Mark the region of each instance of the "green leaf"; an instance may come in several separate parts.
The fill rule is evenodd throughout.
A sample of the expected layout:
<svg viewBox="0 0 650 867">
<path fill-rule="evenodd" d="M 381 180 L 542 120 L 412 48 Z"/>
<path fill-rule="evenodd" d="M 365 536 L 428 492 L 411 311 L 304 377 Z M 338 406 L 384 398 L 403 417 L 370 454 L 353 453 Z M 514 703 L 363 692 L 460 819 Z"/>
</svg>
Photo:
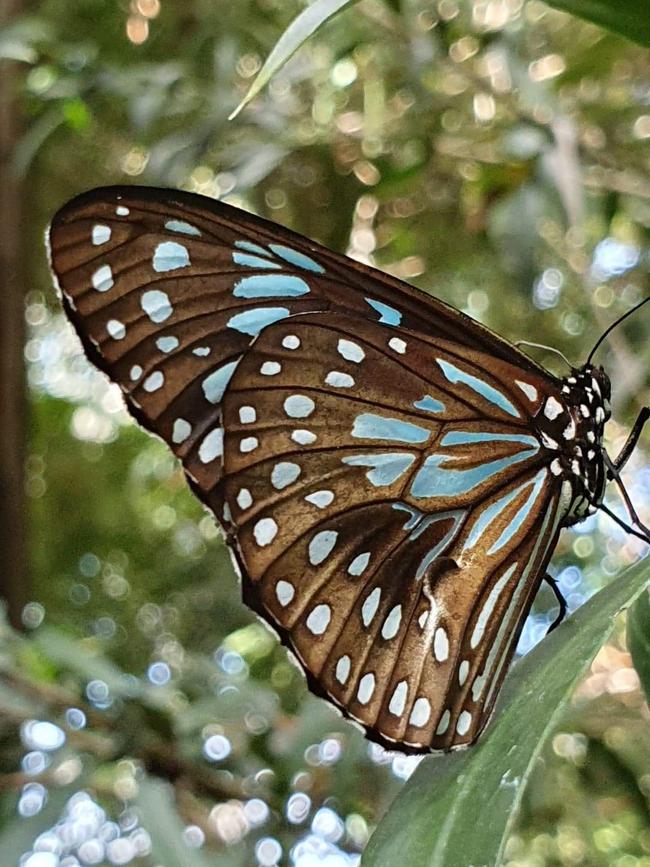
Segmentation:
<svg viewBox="0 0 650 867">
<path fill-rule="evenodd" d="M 189 847 L 182 838 L 185 824 L 177 813 L 173 800 L 173 790 L 170 785 L 156 778 L 147 777 L 140 783 L 136 804 L 143 827 L 150 833 L 152 844 L 151 863 L 159 863 L 169 867 L 211 867 L 218 863 L 220 867 L 233 867 L 240 863 L 234 853 L 221 853 L 207 856 L 201 850 Z"/>
<path fill-rule="evenodd" d="M 627 623 L 627 639 L 633 662 L 648 700 L 650 702 L 650 592 L 645 592 L 639 597 L 630 610 Z"/>
<path fill-rule="evenodd" d="M 310 36 L 329 19 L 356 0 L 316 0 L 297 16 L 285 31 L 277 42 L 244 98 L 231 114 L 228 119 L 236 117 L 245 106 L 259 93 L 272 77 Z"/>
<path fill-rule="evenodd" d="M 621 34 L 645 46 L 650 46 L 650 5 L 647 0 L 547 0 L 548 5 L 582 18 L 614 32 Z"/>
<path fill-rule="evenodd" d="M 467 750 L 425 759 L 400 794 L 374 834 L 362 859 L 362 867 L 393 867 L 397 864 L 437 867 L 465 867 L 469 865 L 499 865 L 507 839 L 517 816 L 524 788 L 545 740 L 556 728 L 575 688 L 596 653 L 612 632 L 616 615 L 636 600 L 650 580 L 650 564 L 641 563 L 624 573 L 584 605 L 532 652 L 514 666 L 505 684 L 493 722 L 475 746 Z"/>
</svg>

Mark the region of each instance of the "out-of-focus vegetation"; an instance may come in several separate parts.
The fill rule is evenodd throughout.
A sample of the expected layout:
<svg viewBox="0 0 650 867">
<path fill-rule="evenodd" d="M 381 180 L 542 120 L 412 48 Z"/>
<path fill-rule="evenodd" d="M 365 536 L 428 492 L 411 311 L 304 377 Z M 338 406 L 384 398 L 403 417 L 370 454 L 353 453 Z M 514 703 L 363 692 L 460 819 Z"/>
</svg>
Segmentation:
<svg viewBox="0 0 650 867">
<path fill-rule="evenodd" d="M 185 187 L 255 211 L 426 288 L 513 339 L 526 338 L 556 346 L 578 363 L 605 327 L 647 293 L 649 207 L 650 71 L 645 49 L 533 0 L 364 1 L 337 16 L 305 45 L 234 122 L 227 121 L 279 37 L 304 6 L 279 0 L 219 2 L 136 0 L 121 8 L 101 0 L 42 0 L 0 33 L 0 56 L 19 65 L 24 134 L 14 147 L 14 166 L 24 179 L 28 341 L 25 348 L 31 399 L 31 434 L 26 468 L 34 597 L 23 613 L 25 636 L 3 627 L 0 649 L 0 845 L 3 863 L 34 867 L 140 863 L 170 867 L 291 863 L 301 866 L 355 864 L 375 824 L 418 761 L 374 748 L 323 703 L 307 695 L 303 681 L 271 636 L 240 604 L 237 583 L 211 518 L 195 503 L 165 448 L 129 424 L 115 391 L 86 365 L 53 297 L 41 236 L 49 216 L 70 196 L 90 186 L 127 181 Z M 505 851 L 509 866 L 579 865 L 650 866 L 650 716 L 619 622 L 613 639 L 599 654 L 575 694 L 571 711 L 548 741 L 526 791 L 522 815 Z M 552 566 L 572 610 L 646 552 L 643 544 L 600 515 L 563 535 Z M 645 311 L 616 331 L 600 355 L 613 379 L 615 420 L 608 425 L 608 447 L 615 455 L 648 392 L 648 315 Z M 632 498 L 647 520 L 650 485 L 646 434 L 624 477 Z M 519 645 L 524 653 L 540 640 L 554 616 L 552 593 L 543 588 Z M 558 358 L 537 349 L 536 356 L 559 372 Z M 613 492 L 610 506 L 624 515 Z"/>
</svg>

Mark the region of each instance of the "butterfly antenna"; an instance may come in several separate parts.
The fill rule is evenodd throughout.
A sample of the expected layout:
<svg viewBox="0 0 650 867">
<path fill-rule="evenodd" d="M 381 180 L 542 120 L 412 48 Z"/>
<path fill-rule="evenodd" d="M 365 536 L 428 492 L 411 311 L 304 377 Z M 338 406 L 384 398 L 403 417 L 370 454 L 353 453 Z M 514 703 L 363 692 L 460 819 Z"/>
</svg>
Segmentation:
<svg viewBox="0 0 650 867">
<path fill-rule="evenodd" d="M 587 364 L 589 364 L 597 350 L 607 337 L 619 324 L 633 314 L 645 304 L 650 301 L 650 295 L 638 303 L 612 323 L 603 333 L 599 338 L 589 354 L 587 360 Z"/>
<path fill-rule="evenodd" d="M 573 369 L 573 366 L 563 353 L 557 348 L 534 342 L 522 339 L 522 340 L 515 341 L 514 345 L 518 347 L 521 346 L 526 346 L 536 348 L 543 349 L 549 352 L 555 353 L 560 356 L 570 369 Z"/>
</svg>

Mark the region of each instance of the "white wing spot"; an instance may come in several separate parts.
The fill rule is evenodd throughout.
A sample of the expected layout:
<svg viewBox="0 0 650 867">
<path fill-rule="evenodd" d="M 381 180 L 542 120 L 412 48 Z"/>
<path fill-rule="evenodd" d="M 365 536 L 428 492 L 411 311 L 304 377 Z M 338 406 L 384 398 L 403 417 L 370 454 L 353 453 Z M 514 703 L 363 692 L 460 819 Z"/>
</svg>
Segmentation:
<svg viewBox="0 0 650 867">
<path fill-rule="evenodd" d="M 154 371 L 144 380 L 143 385 L 144 390 L 150 393 L 157 391 L 164 385 L 164 374 L 160 371 Z"/>
<path fill-rule="evenodd" d="M 349 676 L 351 665 L 350 656 L 345 655 L 340 657 L 336 665 L 335 674 L 336 678 L 341 684 L 345 684 Z"/>
<path fill-rule="evenodd" d="M 403 680 L 398 683 L 394 690 L 390 700 L 388 709 L 390 713 L 396 716 L 401 716 L 403 713 L 405 708 L 408 691 L 408 684 L 406 680 Z"/>
<path fill-rule="evenodd" d="M 262 365 L 259 372 L 263 375 L 271 376 L 276 375 L 281 372 L 281 366 L 278 362 L 272 361 L 265 361 Z"/>
<path fill-rule="evenodd" d="M 347 570 L 348 574 L 356 577 L 361 575 L 367 567 L 371 556 L 370 552 L 365 552 L 356 556 L 349 565 Z"/>
<path fill-rule="evenodd" d="M 459 686 L 463 686 L 466 682 L 469 671 L 469 660 L 463 660 L 459 667 L 458 674 L 458 678 Z"/>
<path fill-rule="evenodd" d="M 116 340 L 122 340 L 126 334 L 126 327 L 122 322 L 116 319 L 112 319 L 107 322 L 106 329 L 110 337 Z"/>
<path fill-rule="evenodd" d="M 420 629 L 424 630 L 429 616 L 429 611 L 423 611 L 421 615 L 419 616 L 418 620 L 418 624 Z"/>
<path fill-rule="evenodd" d="M 562 467 L 560 461 L 556 458 L 551 462 L 550 467 L 551 471 L 553 475 L 558 476 L 562 474 Z"/>
<path fill-rule="evenodd" d="M 285 413 L 290 417 L 295 418 L 306 418 L 315 410 L 315 402 L 310 398 L 304 395 L 295 394 L 290 396 L 285 400 L 283 405 Z"/>
<path fill-rule="evenodd" d="M 419 697 L 415 702 L 413 706 L 409 720 L 409 724 L 416 727 L 422 727 L 426 725 L 429 720 L 431 711 L 431 706 L 429 700 L 424 697 Z"/>
<path fill-rule="evenodd" d="M 396 352 L 400 354 L 405 354 L 407 346 L 407 342 L 400 338 L 394 337 L 388 341 L 388 346 Z"/>
<path fill-rule="evenodd" d="M 576 432 L 576 426 L 574 420 L 571 418 L 569 423 L 563 432 L 563 436 L 566 440 L 570 440 L 575 438 Z"/>
<path fill-rule="evenodd" d="M 294 335 L 286 335 L 282 341 L 282 346 L 287 349 L 292 350 L 298 349 L 300 347 L 301 343 L 300 339 Z"/>
<path fill-rule="evenodd" d="M 118 216 L 128 216 L 130 213 L 130 209 L 127 207 L 122 205 L 118 205 L 115 212 Z"/>
<path fill-rule="evenodd" d="M 167 320 L 172 315 L 173 309 L 169 298 L 167 294 L 160 290 L 147 290 L 142 295 L 140 302 L 141 307 L 152 322 L 157 324 Z"/>
<path fill-rule="evenodd" d="M 297 429 L 291 433 L 291 439 L 299 445 L 309 445 L 316 441 L 317 437 L 313 432 L 305 429 Z"/>
<path fill-rule="evenodd" d="M 442 627 L 437 627 L 434 638 L 434 653 L 435 659 L 439 662 L 447 661 L 449 653 L 449 642 L 446 630 Z"/>
<path fill-rule="evenodd" d="M 334 495 L 332 491 L 328 490 L 320 490 L 305 496 L 304 500 L 321 509 L 325 508 L 331 504 L 334 499 Z"/>
<path fill-rule="evenodd" d="M 180 444 L 186 441 L 192 432 L 192 425 L 185 419 L 179 417 L 175 419 L 172 432 L 172 442 L 175 444 Z"/>
<path fill-rule="evenodd" d="M 363 623 L 366 628 L 370 625 L 377 611 L 381 597 L 381 590 L 378 586 L 369 594 L 363 604 L 361 613 Z"/>
<path fill-rule="evenodd" d="M 469 731 L 471 724 L 472 718 L 471 714 L 467 711 L 462 711 L 457 721 L 456 730 L 459 735 L 465 735 Z"/>
<path fill-rule="evenodd" d="M 357 693 L 357 698 L 360 703 L 365 705 L 369 702 L 374 692 L 375 686 L 375 676 L 371 673 L 367 673 L 360 680 Z"/>
<path fill-rule="evenodd" d="M 276 585 L 276 596 L 281 606 L 286 607 L 293 599 L 295 595 L 295 588 L 290 582 L 283 580 L 279 580 Z"/>
<path fill-rule="evenodd" d="M 339 339 L 337 347 L 338 353 L 346 360 L 356 363 L 360 363 L 365 357 L 365 352 L 359 345 L 352 341 L 345 339 Z"/>
<path fill-rule="evenodd" d="M 271 518 L 263 518 L 255 524 L 253 531 L 257 544 L 261 547 L 269 545 L 273 540 L 277 534 L 278 530 L 278 524 Z"/>
<path fill-rule="evenodd" d="M 236 499 L 238 505 L 240 509 L 245 510 L 249 508 L 253 504 L 253 499 L 249 489 L 245 488 L 241 488 L 238 493 Z"/>
<path fill-rule="evenodd" d="M 223 454 L 223 429 L 219 427 L 212 430 L 202 441 L 198 452 L 199 460 L 204 464 L 209 463 Z"/>
<path fill-rule="evenodd" d="M 183 245 L 174 241 L 166 241 L 160 243 L 156 246 L 152 260 L 153 269 L 158 273 L 162 273 L 187 267 L 191 264 L 188 249 Z"/>
<path fill-rule="evenodd" d="M 441 735 L 445 733 L 449 727 L 451 714 L 449 710 L 445 710 L 440 719 L 436 731 L 436 735 Z"/>
<path fill-rule="evenodd" d="M 393 639 L 400 629 L 402 606 L 397 604 L 390 612 L 384 622 L 381 633 L 382 637 L 386 640 Z"/>
<path fill-rule="evenodd" d="M 114 281 L 111 267 L 108 265 L 103 265 L 96 270 L 92 275 L 91 280 L 94 289 L 99 292 L 106 292 L 112 288 L 114 284 Z"/>
<path fill-rule="evenodd" d="M 331 619 L 331 609 L 329 605 L 325 604 L 320 604 L 315 607 L 308 616 L 306 623 L 307 628 L 315 635 L 321 635 L 326 631 Z"/>
<path fill-rule="evenodd" d="M 96 224 L 92 230 L 92 245 L 98 246 L 108 242 L 110 240 L 112 232 L 110 227 L 102 224 Z"/>
<path fill-rule="evenodd" d="M 256 422 L 257 417 L 255 408 L 251 406 L 242 406 L 239 410 L 239 419 L 242 424 L 248 424 Z"/>
<path fill-rule="evenodd" d="M 281 490 L 290 485 L 297 480 L 301 473 L 301 469 L 298 464 L 291 462 L 279 462 L 274 467 L 271 474 L 271 483 L 276 490 Z"/>
<path fill-rule="evenodd" d="M 550 420 L 555 420 L 564 411 L 562 405 L 555 397 L 551 396 L 546 401 L 544 409 L 544 415 Z"/>
<path fill-rule="evenodd" d="M 168 335 L 170 336 L 162 336 L 156 339 L 156 346 L 161 352 L 168 353 L 176 349 L 179 345 L 179 340 L 174 336 Z"/>
<path fill-rule="evenodd" d="M 535 402 L 538 398 L 538 391 L 532 384 L 518 380 L 515 380 L 515 383 L 521 390 L 531 402 Z"/>
<path fill-rule="evenodd" d="M 337 531 L 326 530 L 317 533 L 311 540 L 309 544 L 309 560 L 312 565 L 316 566 L 325 561 L 332 551 L 336 543 L 338 536 Z"/>
<path fill-rule="evenodd" d="M 241 440 L 240 445 L 240 453 L 247 453 L 253 451 L 258 447 L 259 443 L 258 439 L 255 437 L 246 437 Z"/>
<path fill-rule="evenodd" d="M 143 370 L 140 365 L 133 365 L 130 370 L 129 374 L 131 381 L 136 381 L 142 376 Z"/>
<path fill-rule="evenodd" d="M 210 355 L 211 351 L 210 347 L 204 346 L 206 347 L 197 347 L 192 350 L 193 354 L 198 357 L 205 357 Z"/>
<path fill-rule="evenodd" d="M 342 388 L 349 388 L 355 386 L 355 381 L 353 377 L 348 374 L 338 371 L 333 370 L 328 373 L 325 379 L 325 383 L 333 387 Z"/>
</svg>

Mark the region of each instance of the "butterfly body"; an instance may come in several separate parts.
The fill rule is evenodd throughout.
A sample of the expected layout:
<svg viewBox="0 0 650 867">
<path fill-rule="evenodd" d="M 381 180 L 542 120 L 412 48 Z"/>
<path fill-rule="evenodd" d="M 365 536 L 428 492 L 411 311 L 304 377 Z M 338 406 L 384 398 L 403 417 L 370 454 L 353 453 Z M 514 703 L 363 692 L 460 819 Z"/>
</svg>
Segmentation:
<svg viewBox="0 0 650 867">
<path fill-rule="evenodd" d="M 133 416 L 167 442 L 182 462 L 192 488 L 220 521 L 242 578 L 244 598 L 297 657 L 312 689 L 363 725 L 371 739 L 409 751 L 446 750 L 472 743 L 488 720 L 527 613 L 542 580 L 561 528 L 582 518 L 601 501 L 606 478 L 600 439 L 609 411 L 609 379 L 589 363 L 561 381 L 497 335 L 448 306 L 387 275 L 346 259 L 289 231 L 222 204 L 177 191 L 119 187 L 89 192 L 68 204 L 55 218 L 50 232 L 51 260 L 66 310 L 91 360 L 121 386 Z"/>
</svg>

